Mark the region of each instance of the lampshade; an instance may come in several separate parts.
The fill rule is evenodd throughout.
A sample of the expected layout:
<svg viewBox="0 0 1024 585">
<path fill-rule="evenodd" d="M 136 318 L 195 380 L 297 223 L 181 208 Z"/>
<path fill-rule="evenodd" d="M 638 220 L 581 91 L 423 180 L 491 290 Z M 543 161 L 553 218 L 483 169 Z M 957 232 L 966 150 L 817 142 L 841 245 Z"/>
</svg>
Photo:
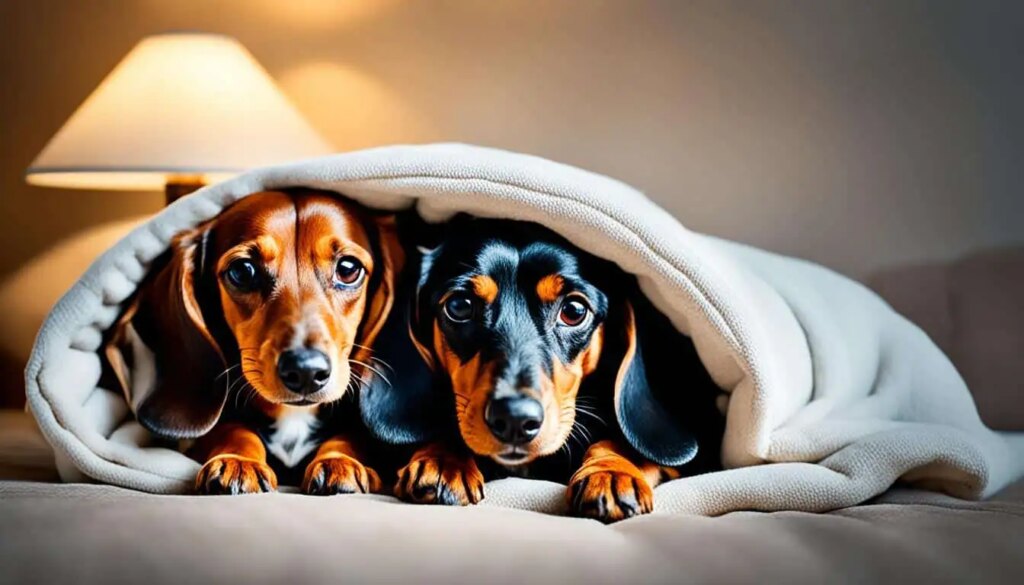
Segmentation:
<svg viewBox="0 0 1024 585">
<path fill-rule="evenodd" d="M 30 184 L 58 187 L 143 190 L 160 189 L 176 177 L 184 177 L 193 182 L 213 182 L 252 167 L 325 154 L 333 149 L 312 129 L 246 49 L 234 39 L 220 35 L 193 33 L 175 33 L 152 36 L 141 41 L 87 98 L 39 154 L 25 174 Z"/>
</svg>

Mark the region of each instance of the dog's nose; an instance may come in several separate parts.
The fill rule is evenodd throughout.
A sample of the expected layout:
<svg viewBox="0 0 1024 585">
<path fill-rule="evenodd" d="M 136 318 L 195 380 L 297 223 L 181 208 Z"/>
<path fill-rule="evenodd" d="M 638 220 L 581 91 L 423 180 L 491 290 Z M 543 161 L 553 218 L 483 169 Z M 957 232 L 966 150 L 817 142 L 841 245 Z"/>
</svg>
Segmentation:
<svg viewBox="0 0 1024 585">
<path fill-rule="evenodd" d="M 492 434 L 499 440 L 508 444 L 519 445 L 527 443 L 539 434 L 544 418 L 544 409 L 540 402 L 532 398 L 521 396 L 516 397 L 493 399 L 488 402 L 485 411 L 485 419 Z"/>
<path fill-rule="evenodd" d="M 306 395 L 311 394 L 321 389 L 327 382 L 330 376 L 331 368 L 330 360 L 326 354 L 318 350 L 309 348 L 299 348 L 286 351 L 280 354 L 277 365 L 278 376 L 284 385 L 290 390 L 299 394 Z"/>
</svg>

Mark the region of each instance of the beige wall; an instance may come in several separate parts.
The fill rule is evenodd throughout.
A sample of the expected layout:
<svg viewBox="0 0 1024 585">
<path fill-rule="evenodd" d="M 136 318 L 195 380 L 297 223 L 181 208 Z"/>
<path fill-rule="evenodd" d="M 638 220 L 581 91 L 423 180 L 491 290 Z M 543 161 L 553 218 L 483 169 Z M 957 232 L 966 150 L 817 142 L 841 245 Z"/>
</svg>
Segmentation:
<svg viewBox="0 0 1024 585">
<path fill-rule="evenodd" d="M 465 2 L 336 0 L 76 1 L 0 1 L 0 219 L 0 276 L 7 275 L 60 240 L 98 223 L 159 209 L 160 195 L 71 192 L 27 187 L 20 175 L 48 138 L 120 58 L 144 35 L 169 29 L 197 29 L 227 33 L 244 42 L 318 128 L 341 150 L 394 142 L 457 140 L 526 151 L 609 174 L 638 186 L 692 228 L 819 261 L 854 275 L 897 262 L 952 256 L 977 247 L 1024 239 L 1024 197 L 1020 192 L 1024 92 L 1022 10 L 1009 4 L 882 2 L 599 2 L 595 1 Z"/>
</svg>

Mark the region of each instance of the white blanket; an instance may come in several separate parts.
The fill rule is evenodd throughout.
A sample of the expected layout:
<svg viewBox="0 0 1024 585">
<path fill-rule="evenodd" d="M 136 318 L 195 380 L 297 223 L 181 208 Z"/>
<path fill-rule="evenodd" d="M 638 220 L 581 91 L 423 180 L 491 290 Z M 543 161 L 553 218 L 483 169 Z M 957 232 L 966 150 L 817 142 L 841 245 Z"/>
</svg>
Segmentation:
<svg viewBox="0 0 1024 585">
<path fill-rule="evenodd" d="M 691 232 L 633 188 L 605 177 L 534 157 L 469 146 L 444 144 L 373 149 L 252 171 L 176 202 L 107 251 L 53 309 L 39 334 L 26 375 L 29 405 L 55 450 L 65 480 L 83 478 L 154 492 L 183 492 L 189 488 L 199 465 L 176 451 L 150 446 L 148 434 L 134 421 L 120 393 L 99 387 L 101 338 L 148 269 L 176 233 L 210 219 L 238 198 L 261 190 L 301 186 L 336 191 L 374 208 L 394 210 L 415 207 L 426 220 L 443 220 L 462 210 L 479 216 L 534 221 L 559 232 L 584 250 L 611 260 L 638 277 L 642 289 L 682 332 L 692 336 L 700 357 L 727 398 L 727 423 L 722 452 L 726 471 L 670 482 L 656 489 L 655 510 L 713 515 L 741 509 L 822 511 L 861 503 L 900 481 L 966 498 L 989 496 L 1024 473 L 1024 436 L 993 433 L 982 424 L 967 388 L 950 362 L 925 334 L 865 288 L 822 267 Z M 564 490 L 554 484 L 524 480 L 505 480 L 488 485 L 486 503 L 555 511 L 563 510 Z"/>
</svg>

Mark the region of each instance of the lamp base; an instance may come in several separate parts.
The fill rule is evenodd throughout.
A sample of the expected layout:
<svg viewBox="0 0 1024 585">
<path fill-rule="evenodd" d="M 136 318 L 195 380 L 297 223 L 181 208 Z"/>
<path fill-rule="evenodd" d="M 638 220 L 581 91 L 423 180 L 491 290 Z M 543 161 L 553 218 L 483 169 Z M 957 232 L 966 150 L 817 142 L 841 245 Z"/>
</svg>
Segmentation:
<svg viewBox="0 0 1024 585">
<path fill-rule="evenodd" d="M 176 177 L 169 178 L 165 184 L 165 204 L 169 205 L 178 199 L 195 191 L 206 185 L 200 177 Z"/>
</svg>

